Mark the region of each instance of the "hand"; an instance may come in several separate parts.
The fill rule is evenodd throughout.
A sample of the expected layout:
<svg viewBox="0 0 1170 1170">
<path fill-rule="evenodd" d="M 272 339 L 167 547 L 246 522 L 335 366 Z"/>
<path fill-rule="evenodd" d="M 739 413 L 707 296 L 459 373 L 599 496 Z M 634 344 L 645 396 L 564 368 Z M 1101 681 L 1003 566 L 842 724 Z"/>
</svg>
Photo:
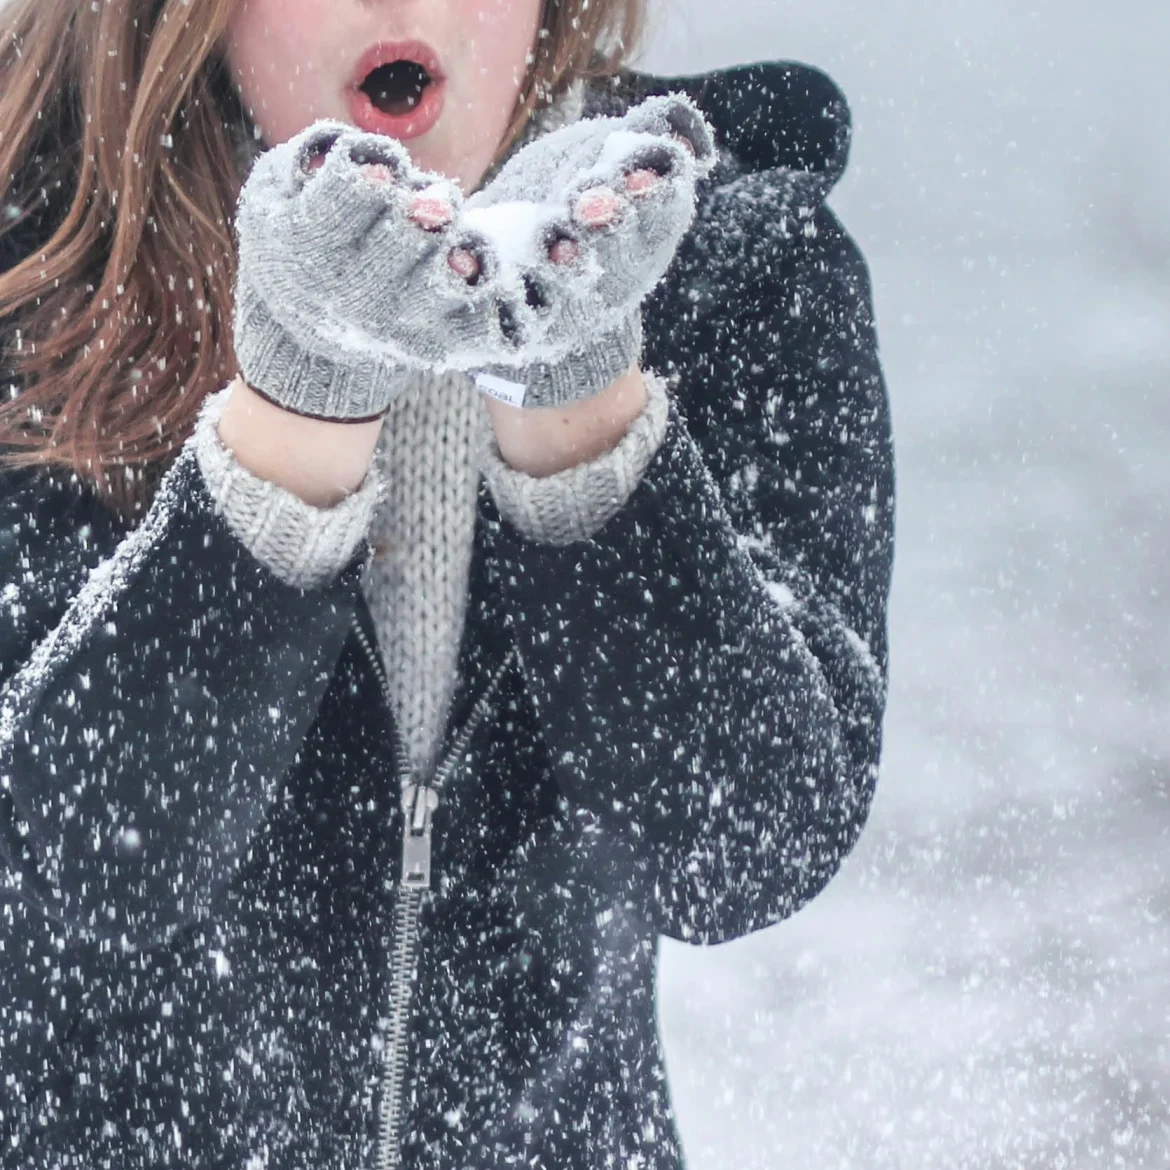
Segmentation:
<svg viewBox="0 0 1170 1170">
<path fill-rule="evenodd" d="M 497 300 L 499 320 L 495 338 L 485 338 L 484 351 L 491 359 L 475 366 L 477 382 L 486 393 L 525 407 L 563 407 L 601 392 L 635 367 L 641 348 L 640 303 L 665 272 L 694 214 L 696 181 L 711 170 L 715 152 L 712 132 L 698 109 L 684 96 L 652 97 L 619 118 L 589 119 L 545 135 L 516 153 L 488 186 L 465 201 L 456 234 L 479 236 L 477 248 L 455 247 L 451 263 Z"/>
<path fill-rule="evenodd" d="M 461 200 L 459 190 L 444 177 L 416 169 L 401 144 L 389 138 L 358 132 L 339 123 L 321 122 L 260 157 L 241 192 L 236 224 L 240 252 L 234 323 L 235 350 L 244 379 L 257 392 L 287 410 L 323 420 L 357 422 L 380 417 L 406 385 L 413 370 L 443 361 L 458 330 L 446 328 L 452 315 L 466 328 L 476 324 L 466 281 L 448 265 L 449 239 Z"/>
</svg>

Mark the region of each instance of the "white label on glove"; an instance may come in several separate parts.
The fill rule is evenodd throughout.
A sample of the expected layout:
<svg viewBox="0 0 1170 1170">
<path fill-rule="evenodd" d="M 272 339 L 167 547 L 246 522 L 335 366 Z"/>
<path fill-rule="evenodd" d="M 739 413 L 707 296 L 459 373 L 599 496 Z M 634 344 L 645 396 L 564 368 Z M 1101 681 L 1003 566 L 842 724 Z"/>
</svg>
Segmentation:
<svg viewBox="0 0 1170 1170">
<path fill-rule="evenodd" d="M 493 397 L 517 407 L 522 406 L 527 389 L 524 384 L 513 382 L 494 375 L 482 372 L 476 372 L 473 377 L 477 388 Z"/>
</svg>

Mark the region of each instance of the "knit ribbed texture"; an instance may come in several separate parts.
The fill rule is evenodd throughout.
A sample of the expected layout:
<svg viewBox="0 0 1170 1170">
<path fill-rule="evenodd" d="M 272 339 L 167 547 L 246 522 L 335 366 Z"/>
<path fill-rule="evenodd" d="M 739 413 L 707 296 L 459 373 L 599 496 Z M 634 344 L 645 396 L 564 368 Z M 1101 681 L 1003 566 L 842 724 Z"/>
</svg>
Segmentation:
<svg viewBox="0 0 1170 1170">
<path fill-rule="evenodd" d="M 641 355 L 643 336 L 640 314 L 636 313 L 609 331 L 596 335 L 590 345 L 567 355 L 563 360 L 554 363 L 538 362 L 522 368 L 488 364 L 477 371 L 525 386 L 522 404 L 525 408 L 554 408 L 566 406 L 599 393 L 629 371 Z"/>
<path fill-rule="evenodd" d="M 617 445 L 594 460 L 545 477 L 535 477 L 510 467 L 503 458 L 493 433 L 489 433 L 480 457 L 483 473 L 501 516 L 533 541 L 561 545 L 591 538 L 624 506 L 664 440 L 669 414 L 669 397 L 664 380 L 646 371 L 647 405 Z"/>
<path fill-rule="evenodd" d="M 249 385 L 278 405 L 302 415 L 318 419 L 358 421 L 371 420 L 383 413 L 389 401 L 409 383 L 412 372 L 374 356 L 346 354 L 344 361 L 334 361 L 312 352 L 283 322 L 274 317 L 267 303 L 247 280 L 240 279 L 236 291 L 234 345 L 241 372 Z M 310 256 L 303 261 L 308 269 L 314 260 Z"/>
<path fill-rule="evenodd" d="M 468 591 L 479 479 L 474 453 L 483 446 L 491 426 L 485 403 L 466 375 L 421 373 L 415 385 L 391 404 L 373 460 L 387 486 L 386 502 L 374 521 L 370 535 L 377 551 L 362 584 L 375 621 L 395 714 L 414 767 L 429 770 L 439 747 L 454 686 Z"/>
<path fill-rule="evenodd" d="M 325 585 L 350 563 L 368 530 L 383 487 L 380 473 L 371 469 L 358 490 L 330 508 L 310 506 L 294 494 L 249 472 L 220 441 L 217 426 L 231 392 L 231 386 L 206 398 L 197 419 L 194 438 L 196 458 L 209 493 L 229 527 L 256 559 L 283 581 L 308 590 Z"/>
</svg>

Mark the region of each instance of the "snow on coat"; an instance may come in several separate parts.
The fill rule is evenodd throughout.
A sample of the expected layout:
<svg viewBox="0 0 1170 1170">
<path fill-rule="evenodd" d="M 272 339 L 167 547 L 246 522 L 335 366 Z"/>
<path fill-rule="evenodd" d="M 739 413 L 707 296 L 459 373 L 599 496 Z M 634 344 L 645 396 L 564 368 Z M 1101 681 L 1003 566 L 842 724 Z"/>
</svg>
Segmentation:
<svg viewBox="0 0 1170 1170">
<path fill-rule="evenodd" d="M 681 1160 L 654 1014 L 656 936 L 716 944 L 780 922 L 823 889 L 853 845 L 866 819 L 877 777 L 886 686 L 886 608 L 892 556 L 893 472 L 889 417 L 864 260 L 823 200 L 846 164 L 849 116 L 835 85 L 808 67 L 766 63 L 686 79 L 630 74 L 590 91 L 594 112 L 618 112 L 650 92 L 689 91 L 716 129 L 721 162 L 700 187 L 698 215 L 665 279 L 644 306 L 645 366 L 669 378 L 673 400 L 666 439 L 627 504 L 591 539 L 557 547 L 524 539 L 480 492 L 469 602 L 449 744 L 504 662 L 494 700 L 452 773 L 436 823 L 434 897 L 424 905 L 422 962 L 416 976 L 402 1160 L 412 1170 L 679 1168 Z M 372 626 L 359 589 L 362 555 L 330 585 L 303 591 L 276 580 L 231 536 L 185 452 L 136 535 L 68 477 L 9 472 L 0 487 L 0 1081 L 0 1166 L 365 1170 L 372 1145 L 383 986 L 402 824 L 390 712 L 370 653 Z"/>
</svg>

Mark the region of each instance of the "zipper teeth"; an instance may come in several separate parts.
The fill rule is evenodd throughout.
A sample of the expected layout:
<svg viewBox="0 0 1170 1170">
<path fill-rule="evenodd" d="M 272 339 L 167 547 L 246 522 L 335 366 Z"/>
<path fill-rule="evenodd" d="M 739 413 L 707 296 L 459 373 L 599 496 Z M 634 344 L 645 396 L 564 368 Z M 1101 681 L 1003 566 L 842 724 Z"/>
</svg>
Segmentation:
<svg viewBox="0 0 1170 1170">
<path fill-rule="evenodd" d="M 513 646 L 497 669 L 472 711 L 451 748 L 435 770 L 434 781 L 430 786 L 440 791 L 450 776 L 458 759 L 466 749 L 486 710 L 488 704 L 508 668 L 517 654 Z M 390 692 L 388 678 L 380 656 L 359 621 L 355 618 L 352 627 L 362 647 L 375 670 L 386 704 L 390 705 Z M 408 757 L 396 720 L 392 720 L 397 760 L 401 775 L 409 779 L 413 777 L 413 767 Z"/>
<path fill-rule="evenodd" d="M 393 1170 L 399 1163 L 398 1135 L 401 1130 L 403 1096 L 408 1050 L 409 1008 L 409 980 L 417 955 L 422 889 L 399 889 L 396 895 L 394 918 L 395 937 L 391 957 L 390 1015 L 383 1040 L 384 1048 L 383 1064 L 379 1079 L 378 1128 L 375 1163 L 376 1170 Z"/>
<path fill-rule="evenodd" d="M 388 982 L 389 1009 L 383 1044 L 382 1066 L 378 1080 L 378 1120 L 374 1168 L 378 1170 L 397 1170 L 400 1164 L 399 1135 L 401 1128 L 410 1021 L 410 978 L 417 964 L 420 939 L 420 913 L 425 889 L 403 885 L 400 879 L 396 894 L 393 920 L 394 938 L 390 953 L 390 970 Z M 442 789 L 469 745 L 471 737 L 486 713 L 492 697 L 517 652 L 513 646 L 494 674 L 450 749 L 435 772 L 430 788 L 437 793 Z M 378 677 L 386 703 L 390 703 L 389 682 L 379 654 L 355 616 L 353 628 Z M 392 720 L 400 774 L 408 782 L 413 779 L 412 768 L 396 722 Z"/>
<path fill-rule="evenodd" d="M 382 691 L 385 704 L 389 708 L 391 704 L 389 683 L 385 668 L 380 656 L 357 617 L 355 616 L 352 626 L 362 647 L 373 666 Z M 396 760 L 401 776 L 409 780 L 413 770 L 396 720 L 392 719 Z"/>
<path fill-rule="evenodd" d="M 498 667 L 472 711 L 452 746 L 435 773 L 431 787 L 441 792 L 453 771 L 465 752 L 475 731 L 485 715 L 496 690 L 515 655 L 514 647 Z"/>
</svg>

